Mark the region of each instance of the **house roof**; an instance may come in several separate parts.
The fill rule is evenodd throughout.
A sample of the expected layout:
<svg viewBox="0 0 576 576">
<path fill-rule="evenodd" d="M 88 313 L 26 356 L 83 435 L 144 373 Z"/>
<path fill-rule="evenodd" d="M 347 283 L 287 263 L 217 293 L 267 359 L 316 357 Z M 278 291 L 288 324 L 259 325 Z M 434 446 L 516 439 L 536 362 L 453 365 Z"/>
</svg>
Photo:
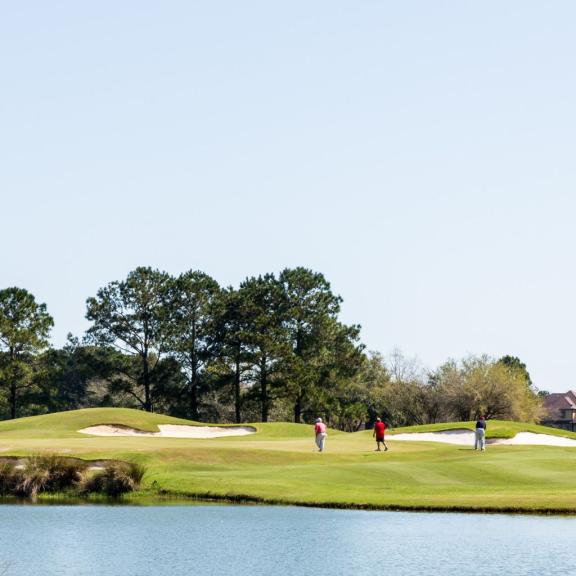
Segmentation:
<svg viewBox="0 0 576 576">
<path fill-rule="evenodd" d="M 576 410 L 576 391 L 569 391 L 565 393 L 554 393 L 550 394 L 544 398 L 543 405 L 546 412 L 552 417 L 560 417 L 560 410 Z"/>
</svg>

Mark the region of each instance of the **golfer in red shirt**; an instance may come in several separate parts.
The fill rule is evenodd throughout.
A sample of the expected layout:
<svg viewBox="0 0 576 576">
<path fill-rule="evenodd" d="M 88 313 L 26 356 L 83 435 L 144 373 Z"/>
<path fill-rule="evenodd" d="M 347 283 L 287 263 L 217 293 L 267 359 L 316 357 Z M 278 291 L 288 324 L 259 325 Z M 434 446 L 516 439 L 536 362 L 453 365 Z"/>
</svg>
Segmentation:
<svg viewBox="0 0 576 576">
<path fill-rule="evenodd" d="M 325 448 L 325 443 L 327 435 L 327 426 L 323 423 L 322 418 L 317 418 L 315 422 L 315 431 L 316 445 L 318 446 L 319 452 L 323 452 Z"/>
<path fill-rule="evenodd" d="M 377 443 L 377 447 L 376 451 L 381 451 L 380 444 L 382 444 L 387 452 L 388 448 L 385 441 L 385 436 L 386 424 L 378 417 L 374 426 L 373 437 L 375 437 Z"/>
</svg>

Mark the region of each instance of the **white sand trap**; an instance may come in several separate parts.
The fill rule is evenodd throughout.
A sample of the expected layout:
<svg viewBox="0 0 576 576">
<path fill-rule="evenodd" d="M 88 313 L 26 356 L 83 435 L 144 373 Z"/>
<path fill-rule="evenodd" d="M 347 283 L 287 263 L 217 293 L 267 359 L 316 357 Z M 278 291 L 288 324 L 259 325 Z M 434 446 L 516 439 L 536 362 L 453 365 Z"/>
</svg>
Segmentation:
<svg viewBox="0 0 576 576">
<path fill-rule="evenodd" d="M 474 446 L 475 440 L 475 432 L 465 429 L 455 429 L 436 432 L 418 433 L 403 433 L 389 436 L 388 439 L 392 440 L 409 441 L 424 441 L 437 442 L 449 444 Z M 553 446 L 576 447 L 576 440 L 574 439 L 546 434 L 533 433 L 529 432 L 522 432 L 509 439 L 487 439 L 487 444 L 494 445 L 530 445 Z"/>
<path fill-rule="evenodd" d="M 202 439 L 235 436 L 243 436 L 255 433 L 257 429 L 247 426 L 242 427 L 238 426 L 224 427 L 200 426 L 178 425 L 164 424 L 166 425 L 158 425 L 160 432 L 149 432 L 118 425 L 101 425 L 88 427 L 77 431 L 84 434 L 99 436 L 134 436 L 157 437 L 182 438 L 198 438 Z"/>
<path fill-rule="evenodd" d="M 492 444 L 503 445 L 540 445 L 553 446 L 576 447 L 576 440 L 570 438 L 545 434 L 526 432 L 517 433 L 513 438 L 507 439 L 495 439 L 487 441 Z"/>
<path fill-rule="evenodd" d="M 455 429 L 437 432 L 415 433 L 401 433 L 388 436 L 388 440 L 413 441 L 420 441 L 439 442 L 448 444 L 463 445 L 467 445 L 474 444 L 475 433 L 466 429 Z"/>
</svg>

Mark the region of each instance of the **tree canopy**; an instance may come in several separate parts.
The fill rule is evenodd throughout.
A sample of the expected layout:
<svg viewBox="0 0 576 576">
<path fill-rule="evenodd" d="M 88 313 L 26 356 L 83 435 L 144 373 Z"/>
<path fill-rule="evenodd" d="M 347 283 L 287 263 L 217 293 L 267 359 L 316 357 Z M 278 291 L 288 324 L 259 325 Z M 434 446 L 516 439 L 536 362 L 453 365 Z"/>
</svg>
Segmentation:
<svg viewBox="0 0 576 576">
<path fill-rule="evenodd" d="M 321 415 L 329 425 L 350 431 L 372 426 L 378 415 L 394 426 L 471 419 L 480 416 L 530 421 L 538 419 L 541 399 L 524 363 L 512 355 L 495 360 L 486 356 L 471 356 L 458 360 L 450 360 L 433 370 L 427 370 L 417 361 L 396 350 L 388 357 L 365 350 L 360 338 L 360 326 L 342 323 L 340 316 L 341 297 L 334 293 L 324 274 L 302 267 L 283 269 L 278 275 L 270 273 L 246 278 L 238 287 L 221 287 L 216 280 L 200 270 L 189 270 L 176 277 L 149 267 L 138 267 L 124 279 L 112 281 L 87 300 L 86 318 L 92 323 L 82 340 L 71 337 L 63 348 L 50 348 L 48 338 L 53 322 L 44 304 L 38 304 L 26 290 L 15 288 L 0 289 L 0 409 L 12 416 L 93 406 L 127 406 L 205 421 L 231 422 L 281 420 L 308 422 Z"/>
<path fill-rule="evenodd" d="M 33 386 L 32 369 L 32 363 L 36 354 L 48 346 L 48 339 L 53 323 L 53 318 L 48 314 L 46 304 L 38 304 L 33 295 L 23 288 L 12 287 L 0 290 L 0 349 L 2 353 L 0 365 L 0 385 L 8 397 L 11 418 L 17 418 L 19 397 L 23 389 Z"/>
<path fill-rule="evenodd" d="M 152 411 L 154 402 L 153 373 L 167 347 L 169 314 L 167 299 L 170 286 L 170 278 L 168 274 L 150 268 L 140 267 L 130 273 L 124 281 L 114 281 L 99 290 L 96 296 L 88 299 L 86 318 L 94 323 L 87 332 L 88 340 L 98 345 L 112 346 L 124 353 L 137 356 L 140 361 L 140 369 L 136 375 L 126 373 L 128 385 L 125 389 L 139 402 L 146 411 Z"/>
</svg>

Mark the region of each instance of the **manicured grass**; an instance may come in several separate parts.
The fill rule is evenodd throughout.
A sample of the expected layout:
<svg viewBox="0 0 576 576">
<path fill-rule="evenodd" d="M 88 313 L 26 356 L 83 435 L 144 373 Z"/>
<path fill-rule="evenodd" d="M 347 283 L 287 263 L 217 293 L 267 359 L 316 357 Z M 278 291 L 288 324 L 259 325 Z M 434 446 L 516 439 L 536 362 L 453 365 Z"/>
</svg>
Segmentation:
<svg viewBox="0 0 576 576">
<path fill-rule="evenodd" d="M 143 483 L 149 488 L 142 497 L 147 499 L 157 491 L 188 496 L 255 500 L 311 505 L 387 508 L 544 512 L 549 511 L 576 513 L 576 448 L 523 446 L 490 446 L 484 454 L 466 447 L 424 442 L 391 442 L 387 453 L 375 453 L 370 431 L 349 434 L 330 431 L 325 454 L 314 452 L 312 426 L 285 423 L 253 424 L 259 432 L 251 436 L 210 439 L 184 439 L 133 437 L 92 437 L 77 433 L 80 428 L 100 424 L 122 424 L 153 432 L 162 423 L 195 424 L 183 420 L 126 409 L 88 409 L 0 423 L 0 455 L 22 455 L 41 452 L 55 452 L 87 459 L 116 459 L 141 461 L 149 469 Z M 539 432 L 576 438 L 575 434 L 528 424 L 490 420 L 488 424 L 489 437 L 510 437 L 521 431 Z M 415 432 L 470 427 L 474 423 L 452 423 L 392 430 L 392 432 Z"/>
</svg>

